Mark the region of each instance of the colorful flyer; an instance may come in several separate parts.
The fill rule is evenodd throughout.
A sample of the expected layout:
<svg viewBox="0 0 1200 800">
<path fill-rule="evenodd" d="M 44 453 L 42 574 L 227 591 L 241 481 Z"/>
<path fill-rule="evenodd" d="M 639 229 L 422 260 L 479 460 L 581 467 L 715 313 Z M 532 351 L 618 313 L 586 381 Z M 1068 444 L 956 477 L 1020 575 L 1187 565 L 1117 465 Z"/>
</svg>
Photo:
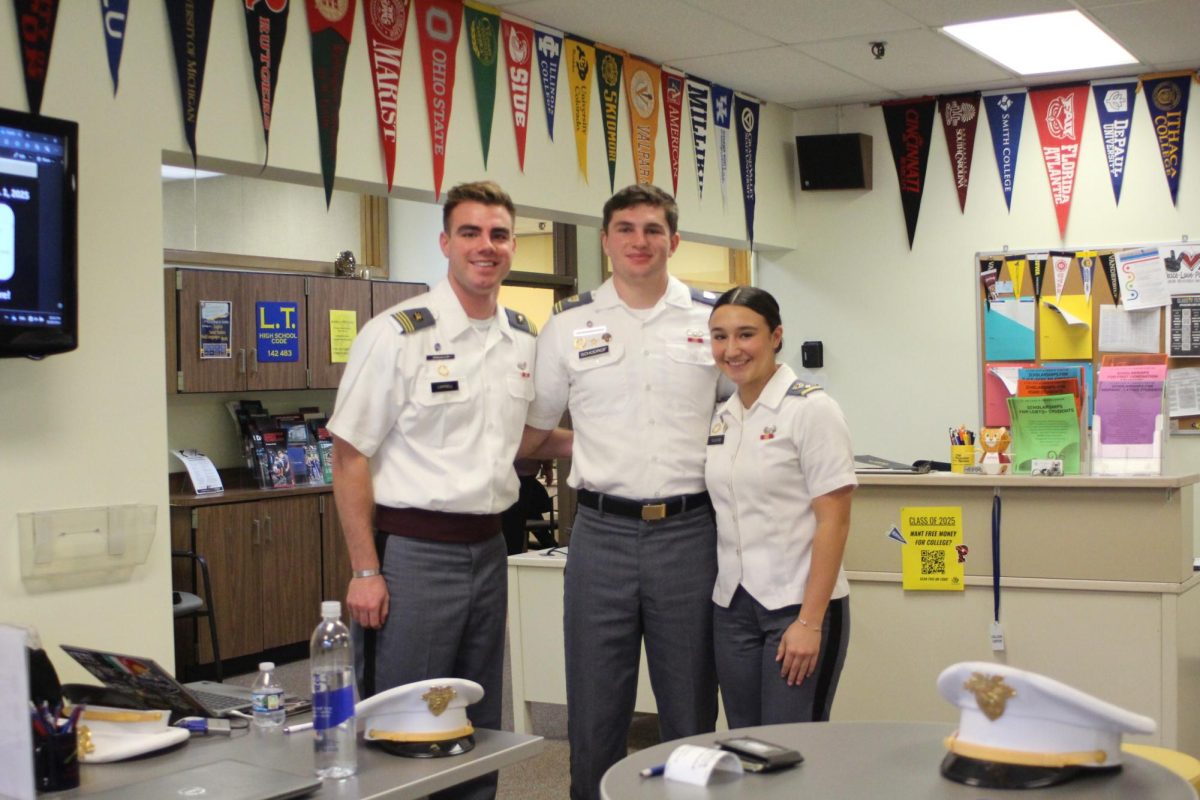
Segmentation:
<svg viewBox="0 0 1200 800">
<path fill-rule="evenodd" d="M 335 364 L 348 362 L 350 348 L 357 334 L 357 314 L 355 310 L 349 310 L 331 309 L 329 313 L 330 351 L 330 362 Z"/>
<path fill-rule="evenodd" d="M 258 362 L 295 362 L 299 360 L 299 315 L 298 304 L 294 302 L 261 302 L 256 302 L 255 321 L 256 354 Z"/>
<path fill-rule="evenodd" d="M 231 338 L 231 301 L 199 301 L 199 327 L 200 359 L 227 359 L 232 357 Z"/>
<path fill-rule="evenodd" d="M 962 543 L 962 506 L 942 507 L 905 507 L 901 509 L 902 533 L 906 543 L 902 545 L 902 564 L 903 590 L 962 591 L 964 587 L 964 562 L 959 556 Z"/>
</svg>

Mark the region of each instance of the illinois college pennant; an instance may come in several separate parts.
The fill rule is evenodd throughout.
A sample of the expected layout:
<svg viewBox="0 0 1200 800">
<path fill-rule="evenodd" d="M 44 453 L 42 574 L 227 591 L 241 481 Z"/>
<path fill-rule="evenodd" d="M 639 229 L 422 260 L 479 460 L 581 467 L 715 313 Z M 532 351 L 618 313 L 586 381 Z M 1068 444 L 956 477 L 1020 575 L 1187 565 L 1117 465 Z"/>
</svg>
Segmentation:
<svg viewBox="0 0 1200 800">
<path fill-rule="evenodd" d="M 1157 137 L 1159 151 L 1173 204 L 1177 204 L 1177 195 L 1183 158 L 1184 128 L 1187 112 L 1192 73 L 1156 76 L 1142 76 L 1142 83 L 1153 126 Z"/>
<path fill-rule="evenodd" d="M 100 0 L 100 8 L 108 62 L 115 97 L 118 89 L 120 60 L 122 55 L 128 10 L 129 0 Z"/>
<path fill-rule="evenodd" d="M 596 44 L 597 68 L 597 79 L 603 119 L 607 161 L 610 180 L 610 191 L 615 189 L 615 174 L 617 155 L 618 123 L 623 56 L 620 51 Z"/>
<path fill-rule="evenodd" d="M 57 0 L 14 0 L 18 37 L 28 102 L 32 113 L 39 114 L 51 50 L 59 4 Z"/>
<path fill-rule="evenodd" d="M 924 189 L 936 99 L 929 97 L 912 100 L 885 102 L 882 107 L 896 169 L 910 247 L 913 243 Z"/>
<path fill-rule="evenodd" d="M 688 75 L 686 86 L 690 116 L 692 137 L 699 196 L 702 200 L 703 195 L 705 163 L 707 152 L 708 110 L 711 93 L 710 83 Z"/>
<path fill-rule="evenodd" d="M 195 164 L 197 159 L 196 132 L 214 0 L 165 0 L 176 65 L 185 134 Z"/>
<path fill-rule="evenodd" d="M 523 173 L 525 156 L 529 110 L 530 87 L 532 75 L 533 31 L 531 27 L 502 17 L 501 26 L 501 46 L 505 54 L 508 73 L 510 100 L 518 158 L 519 168 Z"/>
<path fill-rule="evenodd" d="M 624 70 L 631 128 L 631 140 L 635 177 L 637 184 L 652 184 L 654 180 L 654 168 L 658 120 L 658 89 L 660 82 L 660 68 L 640 58 L 628 56 L 625 61 Z"/>
<path fill-rule="evenodd" d="M 1026 98 L 1025 92 L 1021 90 L 1004 92 L 982 96 L 982 102 L 987 110 L 988 119 L 995 157 L 1007 208 L 1011 211 L 1011 205 Z"/>
<path fill-rule="evenodd" d="M 386 178 L 389 193 L 393 186 L 397 132 L 399 82 L 401 73 L 403 50 L 408 18 L 408 0 L 364 0 L 367 45 L 372 71 L 377 119 Z"/>
<path fill-rule="evenodd" d="M 587 158 L 587 143 L 590 115 L 590 90 L 595 61 L 595 49 L 591 42 L 574 37 L 568 36 L 565 40 L 567 73 L 571 99 L 571 106 L 578 164 L 585 181 L 588 181 Z"/>
<path fill-rule="evenodd" d="M 1119 204 L 1123 180 L 1137 86 L 1136 80 L 1128 80 L 1114 83 L 1093 84 L 1092 88 L 1111 182 L 1115 200 Z"/>
<path fill-rule="evenodd" d="M 970 177 L 976 130 L 980 109 L 980 93 L 972 93 L 940 97 L 939 103 L 943 128 L 950 160 L 951 169 L 960 205 L 960 212 L 964 212 Z"/>
<path fill-rule="evenodd" d="M 732 89 L 713 83 L 711 89 L 714 122 L 717 130 L 720 184 L 723 208 L 727 205 L 728 140 L 733 104 L 733 94 Z"/>
<path fill-rule="evenodd" d="M 431 139 L 435 199 L 440 199 L 440 188 L 444 174 L 447 134 L 451 116 L 457 47 L 462 24 L 463 8 L 460 0 L 412 0 L 418 32 L 425 85 L 428 121 Z"/>
<path fill-rule="evenodd" d="M 672 177 L 673 194 L 678 194 L 678 184 L 684 89 L 685 75 L 664 67 L 661 74 L 663 104 Z"/>
<path fill-rule="evenodd" d="M 757 100 L 735 93 L 735 106 L 734 111 L 737 124 L 739 151 L 741 169 L 744 206 L 746 220 L 747 236 L 752 248 L 754 239 L 754 220 L 756 200 L 756 158 L 758 143 L 760 105 Z"/>
<path fill-rule="evenodd" d="M 563 34 L 539 27 L 535 33 L 536 50 L 549 137 L 553 141 L 559 67 L 563 45 Z"/>
<path fill-rule="evenodd" d="M 1089 92 L 1086 83 L 1068 86 L 1043 88 L 1030 90 L 1029 94 L 1056 213 L 1060 235 L 1064 237 L 1071 206 L 1084 119 L 1086 112 Z"/>
<path fill-rule="evenodd" d="M 269 138 L 273 101 L 286 33 L 289 8 L 289 0 L 245 0 L 244 9 L 248 43 L 253 77 L 258 88 L 261 119 L 265 146 L 264 167 L 269 157 Z"/>
<path fill-rule="evenodd" d="M 490 145 L 490 137 L 494 115 L 498 59 L 498 46 L 500 15 L 495 9 L 473 2 L 464 2 L 468 45 L 471 61 L 480 131 L 484 167 L 487 167 Z"/>
<path fill-rule="evenodd" d="M 340 122 L 340 106 L 346 61 L 352 35 L 354 14 L 357 0 L 306 0 L 307 19 L 311 37 L 312 67 L 317 116 L 321 164 L 327 207 L 330 203 L 336 171 L 337 143 Z"/>
</svg>

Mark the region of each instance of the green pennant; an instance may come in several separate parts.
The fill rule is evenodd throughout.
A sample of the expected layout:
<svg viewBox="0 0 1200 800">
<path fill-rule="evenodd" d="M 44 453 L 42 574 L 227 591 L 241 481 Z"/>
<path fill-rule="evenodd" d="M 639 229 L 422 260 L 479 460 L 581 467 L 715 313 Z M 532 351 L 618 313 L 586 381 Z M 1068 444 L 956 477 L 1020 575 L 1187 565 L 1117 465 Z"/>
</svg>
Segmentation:
<svg viewBox="0 0 1200 800">
<path fill-rule="evenodd" d="M 596 71 L 604 128 L 611 191 L 615 189 L 615 174 L 617 155 L 618 115 L 620 104 L 620 91 L 623 72 L 623 57 L 620 51 L 611 50 L 604 46 L 596 44 Z"/>
<path fill-rule="evenodd" d="M 471 3 L 464 3 L 469 46 L 476 96 L 476 103 L 479 120 L 484 166 L 487 167 L 496 91 L 500 17 L 497 11 L 489 7 Z"/>
</svg>

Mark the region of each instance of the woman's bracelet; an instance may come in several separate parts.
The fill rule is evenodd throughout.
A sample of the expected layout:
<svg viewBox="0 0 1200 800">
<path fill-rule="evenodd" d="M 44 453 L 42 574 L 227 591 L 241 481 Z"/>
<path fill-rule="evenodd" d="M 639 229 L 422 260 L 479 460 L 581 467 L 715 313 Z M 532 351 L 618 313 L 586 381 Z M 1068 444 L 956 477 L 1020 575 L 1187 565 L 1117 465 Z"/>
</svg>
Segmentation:
<svg viewBox="0 0 1200 800">
<path fill-rule="evenodd" d="M 819 627 L 810 626 L 810 624 L 802 618 L 797 617 L 797 622 L 802 625 L 805 629 L 814 632 L 819 633 L 823 630 Z"/>
</svg>

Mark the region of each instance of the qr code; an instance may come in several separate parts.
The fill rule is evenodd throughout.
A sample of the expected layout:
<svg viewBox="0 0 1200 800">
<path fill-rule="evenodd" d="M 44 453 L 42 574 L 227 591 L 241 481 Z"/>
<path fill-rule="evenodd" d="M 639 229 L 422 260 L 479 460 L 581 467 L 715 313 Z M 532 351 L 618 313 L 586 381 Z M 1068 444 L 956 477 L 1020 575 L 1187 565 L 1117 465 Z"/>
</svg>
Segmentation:
<svg viewBox="0 0 1200 800">
<path fill-rule="evenodd" d="M 946 570 L 945 557 L 945 550 L 921 550 L 921 575 L 945 574 Z"/>
</svg>

